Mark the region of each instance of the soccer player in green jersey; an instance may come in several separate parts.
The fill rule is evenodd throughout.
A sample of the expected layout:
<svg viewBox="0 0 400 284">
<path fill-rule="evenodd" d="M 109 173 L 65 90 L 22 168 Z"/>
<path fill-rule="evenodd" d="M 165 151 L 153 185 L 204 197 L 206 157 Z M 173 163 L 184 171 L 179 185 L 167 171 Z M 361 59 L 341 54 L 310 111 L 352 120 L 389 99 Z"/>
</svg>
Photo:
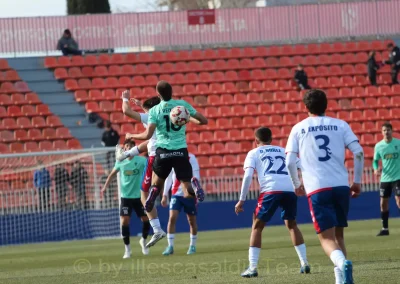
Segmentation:
<svg viewBox="0 0 400 284">
<path fill-rule="evenodd" d="M 102 190 L 102 194 L 104 194 L 113 178 L 120 172 L 120 179 L 121 183 L 120 188 L 120 197 L 121 195 L 120 206 L 121 232 L 125 246 L 125 253 L 123 258 L 130 258 L 131 254 L 130 239 L 130 226 L 129 228 L 131 214 L 134 209 L 137 217 L 141 219 L 143 223 L 142 232 L 142 236 L 139 242 L 142 248 L 142 254 L 147 255 L 149 251 L 145 244 L 150 228 L 150 223 L 141 201 L 141 186 L 142 180 L 146 167 L 147 159 L 140 156 L 136 156 L 134 157 L 130 157 L 120 163 L 118 160 L 115 164 L 114 168 L 108 177 Z M 124 143 L 124 150 L 127 151 L 131 149 L 135 146 L 135 141 L 128 139 Z"/>
<path fill-rule="evenodd" d="M 192 167 L 189 161 L 186 138 L 186 126 L 177 126 L 171 123 L 169 116 L 172 109 L 177 106 L 183 106 L 187 109 L 191 116 L 190 121 L 199 125 L 204 125 L 208 123 L 207 119 L 200 113 L 195 110 L 190 104 L 183 100 L 174 100 L 172 97 L 173 90 L 171 85 L 165 81 L 159 81 L 156 87 L 156 91 L 161 100 L 159 104 L 155 106 L 149 111 L 148 126 L 144 133 L 131 135 L 129 137 L 135 140 L 146 140 L 151 138 L 155 131 L 157 140 L 156 143 L 156 154 L 153 166 L 153 170 L 152 185 L 150 189 L 148 198 L 145 204 L 145 208 L 147 212 L 151 212 L 154 207 L 156 199 L 163 191 L 165 179 L 166 180 L 173 168 L 177 178 L 181 183 L 185 198 L 194 198 L 196 195 L 200 202 L 204 199 L 204 192 L 197 179 L 193 177 Z M 152 246 L 165 236 L 165 232 L 155 233 L 147 244 L 147 247 Z"/>
<path fill-rule="evenodd" d="M 382 127 L 383 140 L 379 142 L 375 145 L 374 153 L 373 166 L 376 175 L 381 177 L 380 182 L 380 195 L 381 199 L 380 203 L 381 207 L 381 215 L 383 227 L 377 236 L 385 236 L 389 235 L 388 223 L 389 215 L 389 198 L 391 197 L 393 189 L 395 192 L 395 197 L 398 208 L 400 209 L 400 140 L 392 137 L 393 130 L 391 123 L 384 123 Z M 379 166 L 379 160 L 382 160 L 382 170 Z"/>
</svg>

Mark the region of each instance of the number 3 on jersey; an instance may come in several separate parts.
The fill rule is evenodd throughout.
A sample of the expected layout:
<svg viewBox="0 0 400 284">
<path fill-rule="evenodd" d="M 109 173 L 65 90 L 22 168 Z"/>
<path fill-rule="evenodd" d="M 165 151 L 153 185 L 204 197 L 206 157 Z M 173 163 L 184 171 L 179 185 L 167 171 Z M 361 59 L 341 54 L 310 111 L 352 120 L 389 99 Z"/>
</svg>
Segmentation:
<svg viewBox="0 0 400 284">
<path fill-rule="evenodd" d="M 169 116 L 168 115 L 164 115 L 164 117 L 166 124 L 166 128 L 167 132 L 170 132 L 171 129 L 175 131 L 179 131 L 181 128 L 181 126 L 177 126 L 170 122 Z"/>
<path fill-rule="evenodd" d="M 271 174 L 277 174 L 284 175 L 288 175 L 288 172 L 284 171 L 284 170 L 286 167 L 285 161 L 285 157 L 279 156 L 275 156 L 275 160 L 273 157 L 269 156 L 265 156 L 260 160 L 263 161 L 263 162 L 267 160 L 269 162 L 266 170 L 264 173 L 264 175 Z M 276 161 L 281 161 L 281 163 L 278 169 L 276 170 L 274 170 L 272 169 Z"/>
<path fill-rule="evenodd" d="M 318 160 L 322 162 L 324 162 L 330 160 L 331 158 L 332 153 L 329 147 L 328 147 L 330 140 L 328 136 L 324 135 L 319 135 L 314 137 L 317 141 L 322 139 L 323 143 L 317 147 L 320 149 L 325 151 L 325 156 L 323 157 L 318 157 Z"/>
</svg>

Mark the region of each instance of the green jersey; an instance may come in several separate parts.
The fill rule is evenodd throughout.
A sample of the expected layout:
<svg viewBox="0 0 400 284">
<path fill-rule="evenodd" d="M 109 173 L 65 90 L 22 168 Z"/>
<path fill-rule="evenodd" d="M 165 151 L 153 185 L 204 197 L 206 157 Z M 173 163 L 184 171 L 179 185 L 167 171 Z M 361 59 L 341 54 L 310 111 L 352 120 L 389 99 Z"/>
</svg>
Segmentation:
<svg viewBox="0 0 400 284">
<path fill-rule="evenodd" d="M 183 106 L 187 109 L 191 116 L 195 115 L 196 111 L 190 104 L 183 100 L 174 100 L 172 99 L 168 101 L 162 101 L 157 105 L 152 108 L 149 112 L 148 124 L 156 124 L 156 138 L 157 136 L 156 146 L 160 148 L 164 148 L 170 150 L 176 150 L 184 148 L 187 148 L 186 137 L 186 126 L 177 126 L 171 123 L 169 116 L 170 112 L 174 107 L 179 106 Z"/>
<path fill-rule="evenodd" d="M 146 168 L 147 160 L 146 158 L 140 156 L 136 156 L 130 160 L 128 159 L 121 162 L 117 161 L 115 164 L 114 169 L 120 171 L 120 189 L 121 187 L 120 194 L 121 198 L 141 198 L 141 185 L 144 172 Z"/>
<path fill-rule="evenodd" d="M 382 171 L 381 182 L 392 182 L 400 180 L 400 140 L 392 137 L 392 142 L 388 143 L 383 140 L 379 142 L 375 145 L 374 154 L 374 160 L 373 165 L 374 169 L 378 169 L 378 161 L 382 158 Z"/>
</svg>

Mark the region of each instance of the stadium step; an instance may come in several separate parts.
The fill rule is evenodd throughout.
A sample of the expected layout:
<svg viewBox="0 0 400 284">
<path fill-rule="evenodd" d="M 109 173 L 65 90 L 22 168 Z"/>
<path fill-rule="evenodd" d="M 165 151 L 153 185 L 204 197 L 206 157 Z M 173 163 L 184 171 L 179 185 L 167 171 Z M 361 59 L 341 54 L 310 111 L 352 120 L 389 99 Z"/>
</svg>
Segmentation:
<svg viewBox="0 0 400 284">
<path fill-rule="evenodd" d="M 53 71 L 44 67 L 43 62 L 43 58 L 34 58 L 22 59 L 18 58 L 9 60 L 10 66 L 18 71 L 19 76 L 26 82 L 31 90 L 36 93 L 41 101 L 49 106 L 50 111 L 59 116 L 63 124 L 70 129 L 71 135 L 78 139 L 83 147 L 101 147 L 101 142 L 102 130 L 95 125 L 88 123 L 87 119 L 87 115 L 83 106 L 76 102 L 74 98 L 74 94 L 65 90 L 63 82 L 56 81 Z"/>
</svg>

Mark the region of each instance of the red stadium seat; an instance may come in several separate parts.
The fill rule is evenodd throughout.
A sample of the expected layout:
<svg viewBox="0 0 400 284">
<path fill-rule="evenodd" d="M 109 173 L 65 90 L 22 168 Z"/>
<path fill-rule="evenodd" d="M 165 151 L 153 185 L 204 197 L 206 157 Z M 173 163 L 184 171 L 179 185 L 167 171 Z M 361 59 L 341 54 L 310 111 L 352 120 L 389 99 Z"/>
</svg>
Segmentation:
<svg viewBox="0 0 400 284">
<path fill-rule="evenodd" d="M 38 141 L 43 140 L 44 138 L 42 134 L 42 131 L 38 129 L 29 129 L 27 135 L 29 139 L 29 140 Z"/>
<path fill-rule="evenodd" d="M 46 127 L 47 123 L 46 125 L 45 119 L 41 116 L 37 116 L 32 118 L 32 126 L 36 128 L 41 128 Z"/>
<path fill-rule="evenodd" d="M 80 149 L 83 147 L 79 144 L 81 143 L 76 139 L 71 139 L 67 141 L 67 147 L 71 149 Z"/>
</svg>

